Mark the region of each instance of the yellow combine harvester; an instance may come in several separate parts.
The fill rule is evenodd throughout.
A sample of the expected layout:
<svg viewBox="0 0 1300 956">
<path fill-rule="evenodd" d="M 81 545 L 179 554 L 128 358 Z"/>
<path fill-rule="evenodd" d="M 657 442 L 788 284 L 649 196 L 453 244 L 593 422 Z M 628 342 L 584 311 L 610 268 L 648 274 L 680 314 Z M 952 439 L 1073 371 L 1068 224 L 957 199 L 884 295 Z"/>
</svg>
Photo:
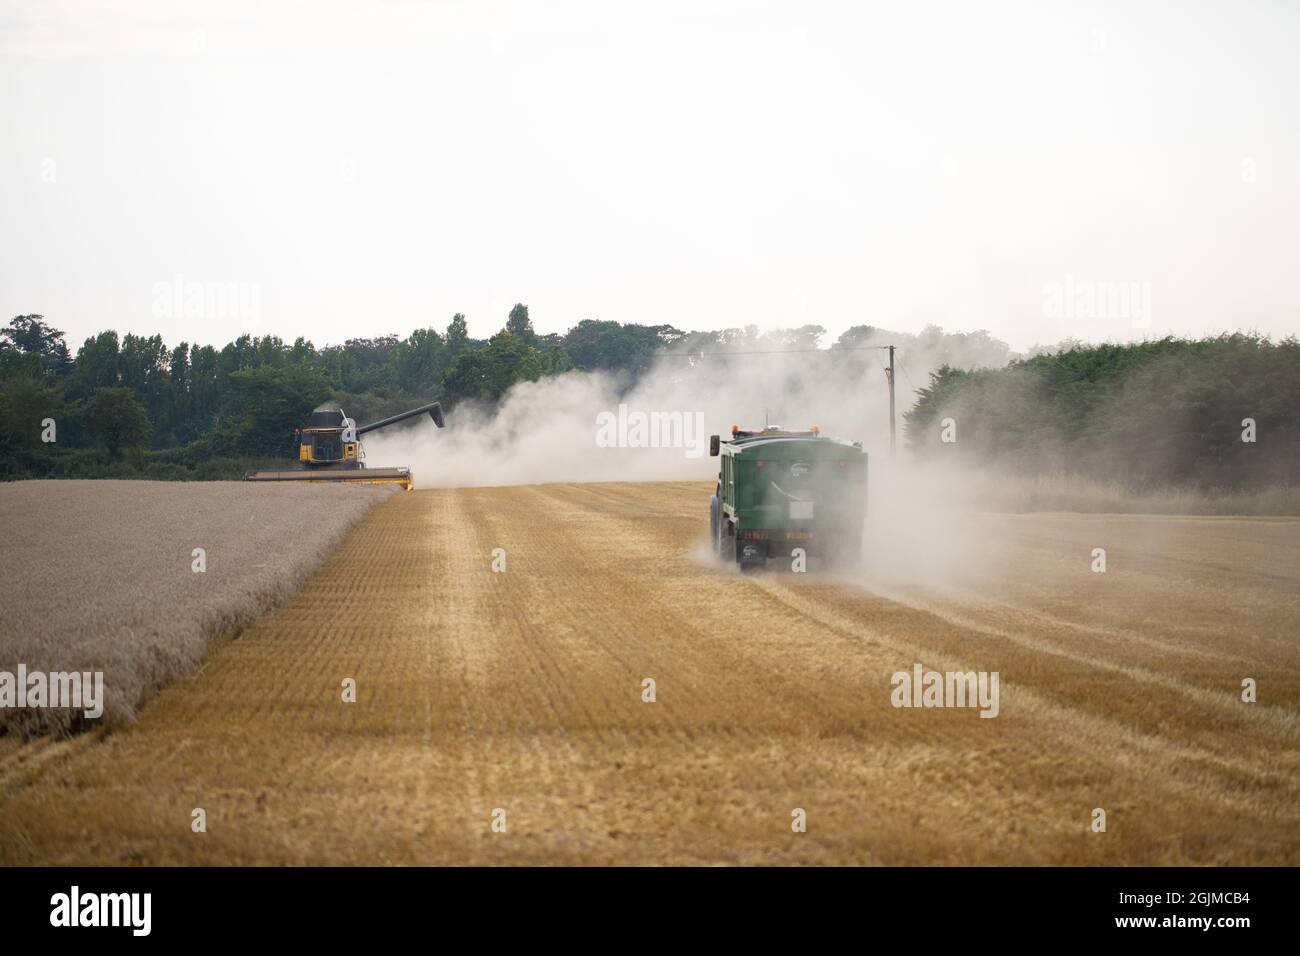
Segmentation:
<svg viewBox="0 0 1300 956">
<path fill-rule="evenodd" d="M 308 425 L 295 431 L 299 447 L 299 469 L 289 471 L 262 471 L 245 473 L 244 481 L 299 482 L 351 482 L 375 484 L 395 483 L 410 491 L 413 486 L 413 477 L 408 467 L 366 468 L 360 436 L 386 426 L 427 413 L 439 429 L 445 426 L 440 403 L 434 402 L 360 427 L 336 405 L 323 404 L 312 412 Z"/>
</svg>

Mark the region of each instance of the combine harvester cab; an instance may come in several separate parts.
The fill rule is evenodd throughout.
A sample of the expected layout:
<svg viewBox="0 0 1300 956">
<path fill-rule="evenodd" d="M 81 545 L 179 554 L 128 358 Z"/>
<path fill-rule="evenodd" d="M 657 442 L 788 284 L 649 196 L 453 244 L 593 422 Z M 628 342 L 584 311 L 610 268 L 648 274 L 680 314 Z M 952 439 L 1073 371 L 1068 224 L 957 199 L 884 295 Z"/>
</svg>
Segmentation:
<svg viewBox="0 0 1300 956">
<path fill-rule="evenodd" d="M 722 459 L 716 492 L 711 501 L 711 526 L 713 549 L 719 558 L 739 564 L 743 568 L 764 566 L 769 557 L 791 556 L 795 547 L 829 562 L 852 562 L 859 559 L 867 497 L 867 454 L 859 443 L 823 437 L 817 425 L 805 432 L 793 432 L 774 427 L 745 431 L 734 425 L 730 441 L 712 435 L 709 453 Z"/>
<path fill-rule="evenodd" d="M 298 470 L 246 472 L 244 481 L 275 482 L 347 482 L 377 484 L 398 484 L 406 490 L 413 489 L 413 477 L 408 467 L 370 468 L 366 466 L 360 436 L 386 426 L 427 413 L 439 429 L 445 426 L 440 402 L 433 402 L 360 427 L 336 405 L 324 404 L 314 410 L 307 425 L 294 431 L 298 442 L 299 464 Z"/>
</svg>

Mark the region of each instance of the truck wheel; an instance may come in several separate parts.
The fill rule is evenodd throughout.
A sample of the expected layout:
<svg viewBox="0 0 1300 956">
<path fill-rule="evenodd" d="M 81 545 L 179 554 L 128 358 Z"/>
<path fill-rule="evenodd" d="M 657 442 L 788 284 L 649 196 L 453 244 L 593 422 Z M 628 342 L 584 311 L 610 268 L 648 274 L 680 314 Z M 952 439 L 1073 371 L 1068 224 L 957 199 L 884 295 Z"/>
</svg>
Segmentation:
<svg viewBox="0 0 1300 956">
<path fill-rule="evenodd" d="M 717 494 L 711 497 L 710 508 L 710 528 L 712 549 L 715 557 L 720 557 L 722 553 L 722 525 L 720 511 L 720 503 Z"/>
</svg>

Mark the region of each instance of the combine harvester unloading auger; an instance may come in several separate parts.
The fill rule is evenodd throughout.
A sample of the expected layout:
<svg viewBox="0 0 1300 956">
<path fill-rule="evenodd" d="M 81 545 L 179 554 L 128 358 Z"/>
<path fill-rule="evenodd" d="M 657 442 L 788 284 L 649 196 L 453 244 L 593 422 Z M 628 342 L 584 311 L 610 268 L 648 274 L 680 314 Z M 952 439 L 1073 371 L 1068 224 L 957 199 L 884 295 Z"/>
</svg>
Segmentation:
<svg viewBox="0 0 1300 956">
<path fill-rule="evenodd" d="M 299 466 L 298 470 L 246 472 L 244 481 L 295 482 L 351 482 L 375 484 L 398 484 L 408 491 L 413 488 L 413 477 L 408 467 L 366 468 L 360 436 L 383 427 L 427 413 L 439 429 L 445 426 L 440 403 L 435 402 L 358 427 L 337 405 L 323 404 L 312 412 L 308 425 L 295 431 L 299 447 Z"/>
</svg>

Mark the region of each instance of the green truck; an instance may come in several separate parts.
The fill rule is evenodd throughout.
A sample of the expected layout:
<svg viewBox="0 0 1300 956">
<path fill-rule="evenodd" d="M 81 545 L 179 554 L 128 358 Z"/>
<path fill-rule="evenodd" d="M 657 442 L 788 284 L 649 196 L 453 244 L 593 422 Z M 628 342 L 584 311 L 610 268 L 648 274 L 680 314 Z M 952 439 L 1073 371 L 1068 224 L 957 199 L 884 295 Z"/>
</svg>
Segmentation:
<svg viewBox="0 0 1300 956">
<path fill-rule="evenodd" d="M 773 426 L 758 430 L 743 430 L 733 425 L 730 441 L 711 435 L 710 454 L 721 459 L 716 491 L 711 500 L 711 526 L 713 549 L 720 559 L 736 562 L 742 569 L 763 566 L 770 557 L 791 556 L 795 548 L 829 562 L 849 562 L 859 558 L 867 495 L 867 454 L 860 444 L 822 436 L 817 425 L 804 432 L 787 431 Z"/>
</svg>

